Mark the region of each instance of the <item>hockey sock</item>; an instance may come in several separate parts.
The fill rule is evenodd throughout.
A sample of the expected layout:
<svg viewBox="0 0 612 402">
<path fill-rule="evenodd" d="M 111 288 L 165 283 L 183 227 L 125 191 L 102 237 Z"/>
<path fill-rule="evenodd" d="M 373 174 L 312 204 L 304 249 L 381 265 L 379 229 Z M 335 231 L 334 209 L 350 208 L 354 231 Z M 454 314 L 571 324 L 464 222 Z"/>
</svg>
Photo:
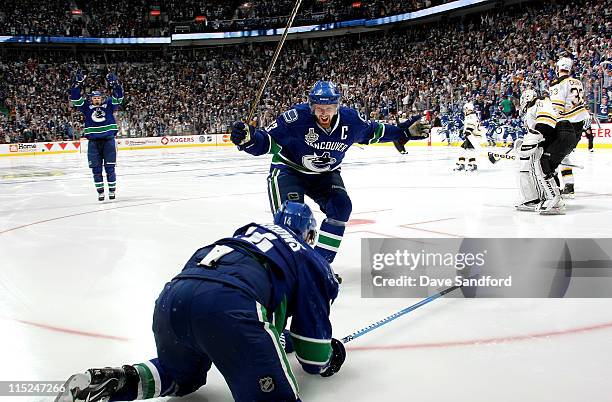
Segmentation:
<svg viewBox="0 0 612 402">
<path fill-rule="evenodd" d="M 108 187 L 110 192 L 115 192 L 116 188 L 116 181 L 112 181 L 114 182 L 108 182 Z"/>
<path fill-rule="evenodd" d="M 321 255 L 330 263 L 332 263 L 338 251 L 345 230 L 346 222 L 343 222 L 331 219 L 325 219 L 322 223 L 320 228 L 318 240 L 315 250 Z"/>
<path fill-rule="evenodd" d="M 95 182 L 95 186 L 98 193 L 99 194 L 103 194 L 104 192 L 104 183 L 102 182 Z"/>
<path fill-rule="evenodd" d="M 567 168 L 567 167 L 561 169 L 561 174 L 563 179 L 563 183 L 566 184 L 574 184 L 574 181 L 573 172 L 572 168 Z"/>
<path fill-rule="evenodd" d="M 132 366 L 123 366 L 126 372 L 127 378 L 126 384 L 120 389 L 115 392 L 110 401 L 123 401 L 149 399 L 172 394 L 177 390 L 176 383 L 162 370 L 158 359 L 156 358 L 146 362 L 135 364 Z"/>
</svg>

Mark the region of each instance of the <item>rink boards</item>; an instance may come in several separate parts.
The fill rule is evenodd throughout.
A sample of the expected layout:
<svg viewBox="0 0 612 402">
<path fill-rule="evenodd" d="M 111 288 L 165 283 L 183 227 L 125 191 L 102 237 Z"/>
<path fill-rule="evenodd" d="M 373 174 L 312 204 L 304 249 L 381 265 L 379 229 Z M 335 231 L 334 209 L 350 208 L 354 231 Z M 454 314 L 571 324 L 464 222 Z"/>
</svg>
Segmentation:
<svg viewBox="0 0 612 402">
<path fill-rule="evenodd" d="M 201 135 L 149 137 L 117 138 L 117 144 L 118 150 L 160 149 L 169 148 L 210 147 L 223 147 L 232 145 L 229 134 L 203 134 Z M 81 140 L 75 141 L 49 142 L 6 144 L 0 144 L 0 157 L 9 156 L 22 156 L 47 155 L 86 152 L 88 140 L 83 137 Z M 594 143 L 594 148 L 612 148 L 612 123 L 606 123 L 599 126 L 595 125 L 591 128 L 595 138 Z M 407 145 L 416 146 L 438 146 L 447 145 L 435 128 L 428 142 L 412 141 Z M 583 148 L 587 146 L 586 138 L 577 146 Z M 390 145 L 389 142 L 377 145 Z"/>
</svg>

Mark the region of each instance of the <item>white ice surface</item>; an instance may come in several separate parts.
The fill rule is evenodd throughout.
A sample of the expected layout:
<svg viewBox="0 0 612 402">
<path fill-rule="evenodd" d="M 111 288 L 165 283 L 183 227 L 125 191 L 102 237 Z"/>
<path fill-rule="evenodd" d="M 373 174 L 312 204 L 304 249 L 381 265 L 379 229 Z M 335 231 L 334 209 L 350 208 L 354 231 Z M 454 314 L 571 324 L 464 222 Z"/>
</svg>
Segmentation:
<svg viewBox="0 0 612 402">
<path fill-rule="evenodd" d="M 118 199 L 98 203 L 84 154 L 0 158 L 0 380 L 64 380 L 68 375 L 88 368 L 145 361 L 155 355 L 151 324 L 153 303 L 164 283 L 175 275 L 195 249 L 230 233 L 245 222 L 270 220 L 266 188 L 269 157 L 255 158 L 229 148 L 221 150 L 120 151 L 118 165 Z M 348 344 L 348 358 L 340 373 L 328 379 L 306 375 L 291 356 L 304 401 L 439 401 L 503 402 L 612 401 L 612 301 L 607 299 L 445 300 L 436 301 Z M 361 237 L 612 237 L 612 151 L 601 150 L 592 155 L 580 150 L 573 154 L 574 163 L 585 164 L 585 170 L 575 170 L 577 195 L 569 204 L 566 216 L 546 216 L 514 212 L 513 203 L 518 199 L 516 177 L 511 162 L 502 161 L 492 167 L 483 157 L 477 174 L 451 172 L 458 149 L 438 148 L 410 148 L 408 156 L 400 156 L 390 147 L 350 150 L 341 173 L 353 202 L 353 217 L 333 268 L 344 278 L 340 297 L 333 306 L 332 319 L 335 335 L 340 337 L 413 303 L 414 299 L 361 299 L 359 281 L 359 243 Z M 219 373 L 212 369 L 207 385 L 184 401 L 231 401 L 231 396 Z M 4 397 L 0 401 L 31 399 Z"/>
</svg>

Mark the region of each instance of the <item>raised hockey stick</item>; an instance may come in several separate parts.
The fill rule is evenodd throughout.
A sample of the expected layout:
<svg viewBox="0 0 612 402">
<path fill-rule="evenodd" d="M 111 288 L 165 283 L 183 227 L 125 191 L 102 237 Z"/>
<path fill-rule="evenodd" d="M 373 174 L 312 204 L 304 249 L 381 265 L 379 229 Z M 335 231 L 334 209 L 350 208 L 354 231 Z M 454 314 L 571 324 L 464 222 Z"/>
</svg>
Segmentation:
<svg viewBox="0 0 612 402">
<path fill-rule="evenodd" d="M 251 106 L 247 119 L 246 124 L 250 123 L 254 115 L 264 90 L 268 82 L 278 57 L 288 34 L 288 32 L 293 23 L 294 19 L 301 4 L 302 0 L 297 0 L 295 4 L 289 19 L 282 36 L 277 46 L 271 62 L 267 70 L 265 78 L 262 82 L 260 86 L 255 99 Z"/>
<path fill-rule="evenodd" d="M 370 332 L 398 318 L 415 310 L 420 307 L 429 303 L 441 297 L 462 287 L 462 285 L 456 285 L 445 289 L 435 294 L 424 299 L 419 302 L 377 321 L 342 338 L 341 342 L 345 344 Z"/>
</svg>

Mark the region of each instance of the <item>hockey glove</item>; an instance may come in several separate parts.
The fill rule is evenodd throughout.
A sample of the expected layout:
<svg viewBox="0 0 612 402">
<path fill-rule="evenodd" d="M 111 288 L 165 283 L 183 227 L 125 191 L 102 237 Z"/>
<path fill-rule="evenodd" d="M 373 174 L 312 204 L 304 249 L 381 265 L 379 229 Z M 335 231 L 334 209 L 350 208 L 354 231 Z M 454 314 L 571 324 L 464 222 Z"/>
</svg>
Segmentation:
<svg viewBox="0 0 612 402">
<path fill-rule="evenodd" d="M 332 350 L 332 354 L 329 366 L 320 375 L 323 377 L 327 377 L 331 376 L 339 371 L 346 358 L 346 351 L 343 343 L 339 339 L 332 338 L 331 343 Z"/>
<path fill-rule="evenodd" d="M 73 79 L 73 85 L 74 87 L 78 87 L 82 86 L 86 78 L 86 75 L 85 75 L 79 70 L 75 75 Z"/>
<path fill-rule="evenodd" d="M 424 119 L 422 119 L 416 116 L 402 123 L 398 124 L 399 128 L 403 130 L 408 140 L 413 139 L 418 140 L 428 138 L 431 130 L 430 124 Z"/>
<path fill-rule="evenodd" d="M 251 142 L 251 135 L 254 131 L 255 127 L 246 124 L 242 122 L 236 122 L 233 126 L 231 134 L 230 139 L 234 144 L 238 146 L 245 145 Z"/>
<path fill-rule="evenodd" d="M 398 127 L 405 133 L 405 137 L 395 140 L 393 143 L 396 149 L 402 154 L 406 154 L 407 152 L 405 148 L 406 143 L 411 139 L 418 140 L 425 139 L 429 137 L 431 126 L 425 119 L 422 119 L 418 116 L 414 116 L 402 123 L 398 123 Z"/>
<path fill-rule="evenodd" d="M 118 83 L 118 78 L 114 73 L 110 72 L 106 75 L 106 79 L 110 87 L 115 87 Z"/>
</svg>

